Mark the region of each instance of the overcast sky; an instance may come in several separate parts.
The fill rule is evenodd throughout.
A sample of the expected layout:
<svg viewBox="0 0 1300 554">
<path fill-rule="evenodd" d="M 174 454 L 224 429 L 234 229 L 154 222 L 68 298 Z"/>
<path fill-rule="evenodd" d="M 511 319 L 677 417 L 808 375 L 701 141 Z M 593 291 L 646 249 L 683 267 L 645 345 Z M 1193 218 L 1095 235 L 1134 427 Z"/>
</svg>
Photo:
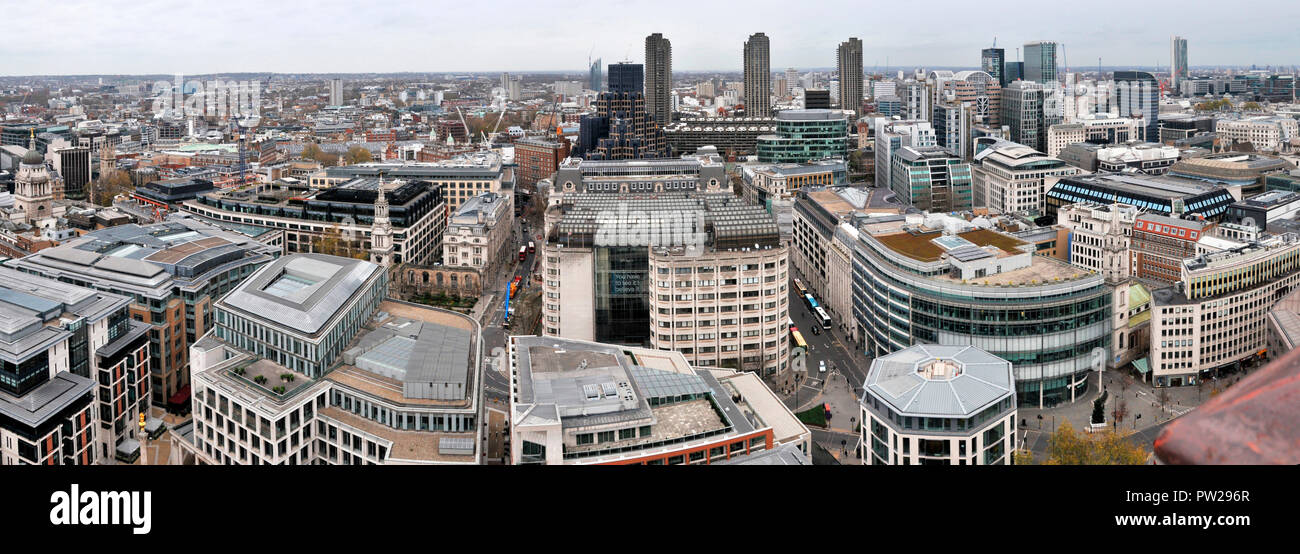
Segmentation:
<svg viewBox="0 0 1300 554">
<path fill-rule="evenodd" d="M 1293 0 L 1066 0 L 775 1 L 509 0 L 420 0 L 354 1 L 226 0 L 209 2 L 146 0 L 67 0 L 26 4 L 27 9 L 3 9 L 4 36 L 0 52 L 0 75 L 274 72 L 280 73 L 429 72 L 583 70 L 589 55 L 608 63 L 621 60 L 644 61 L 644 36 L 659 31 L 672 41 L 674 70 L 739 70 L 746 36 L 761 31 L 770 36 L 772 69 L 834 66 L 836 44 L 852 35 L 863 39 L 865 68 L 883 67 L 978 66 L 980 49 L 997 41 L 1014 61 L 1015 47 L 1036 39 L 1062 42 L 1071 67 L 1126 65 L 1168 65 L 1170 35 L 1187 37 L 1190 65 L 1300 64 L 1300 3 Z"/>
</svg>

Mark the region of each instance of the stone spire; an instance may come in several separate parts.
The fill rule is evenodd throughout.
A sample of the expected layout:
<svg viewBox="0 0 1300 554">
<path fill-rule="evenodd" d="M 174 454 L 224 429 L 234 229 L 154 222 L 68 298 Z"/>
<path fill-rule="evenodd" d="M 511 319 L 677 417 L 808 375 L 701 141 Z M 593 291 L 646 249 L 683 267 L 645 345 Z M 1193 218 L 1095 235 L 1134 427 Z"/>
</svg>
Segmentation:
<svg viewBox="0 0 1300 554">
<path fill-rule="evenodd" d="M 378 193 L 374 211 L 371 234 L 371 250 L 370 261 L 386 268 L 394 264 L 393 253 L 394 248 L 393 243 L 391 222 L 389 216 L 389 204 L 386 196 L 384 176 L 381 172 L 379 178 Z"/>
</svg>

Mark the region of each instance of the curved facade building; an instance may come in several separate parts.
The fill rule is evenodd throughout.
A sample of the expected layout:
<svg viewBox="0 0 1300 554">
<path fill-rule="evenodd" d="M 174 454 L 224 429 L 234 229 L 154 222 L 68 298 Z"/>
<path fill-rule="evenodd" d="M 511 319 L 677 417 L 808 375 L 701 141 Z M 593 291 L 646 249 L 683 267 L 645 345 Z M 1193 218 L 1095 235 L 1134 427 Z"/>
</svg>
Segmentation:
<svg viewBox="0 0 1300 554">
<path fill-rule="evenodd" d="M 805 163 L 815 159 L 830 158 L 847 159 L 848 143 L 848 115 L 842 110 L 809 109 L 805 110 L 784 110 L 776 115 L 776 135 L 762 135 L 757 138 L 756 148 L 759 161 L 766 163 Z"/>
<path fill-rule="evenodd" d="M 997 231 L 975 228 L 963 220 L 935 214 L 879 218 L 861 227 L 853 258 L 853 313 L 867 354 L 878 357 L 916 344 L 973 345 L 1013 364 L 1018 402 L 1032 406 L 1047 406 L 1074 400 L 1087 389 L 1087 371 L 1109 358 L 1112 297 L 1101 275 L 1052 258 L 1032 255 L 1033 245 Z"/>
</svg>

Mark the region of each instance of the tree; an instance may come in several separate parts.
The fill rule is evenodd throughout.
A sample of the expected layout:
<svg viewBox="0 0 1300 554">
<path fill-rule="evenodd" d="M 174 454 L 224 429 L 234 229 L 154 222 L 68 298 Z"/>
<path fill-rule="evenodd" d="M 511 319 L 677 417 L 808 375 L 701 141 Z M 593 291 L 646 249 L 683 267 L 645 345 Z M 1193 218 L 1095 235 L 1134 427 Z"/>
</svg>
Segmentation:
<svg viewBox="0 0 1300 554">
<path fill-rule="evenodd" d="M 350 165 L 369 162 L 373 160 L 373 157 L 368 149 L 360 146 L 352 146 L 346 153 L 343 158 L 345 164 Z"/>
<path fill-rule="evenodd" d="M 312 240 L 312 252 L 335 256 L 359 259 L 368 259 L 368 252 L 356 246 L 354 242 L 345 237 L 337 224 L 324 230 L 320 236 Z"/>
<path fill-rule="evenodd" d="M 1115 427 L 1119 428 L 1126 417 L 1128 412 L 1126 399 L 1122 393 L 1117 399 L 1114 407 L 1112 411 L 1112 416 L 1115 423 Z"/>
<path fill-rule="evenodd" d="M 1162 411 L 1167 410 L 1167 405 L 1170 399 L 1169 394 L 1167 387 L 1158 387 L 1156 390 L 1156 394 L 1159 405 Z"/>
<path fill-rule="evenodd" d="M 309 159 L 319 161 L 321 161 L 321 157 L 325 154 L 318 144 L 313 143 L 309 143 L 304 146 L 301 156 L 304 159 Z"/>
<path fill-rule="evenodd" d="M 1149 456 L 1145 451 L 1114 431 L 1109 429 L 1086 435 L 1076 432 L 1067 420 L 1049 437 L 1046 465 L 1139 465 L 1145 463 Z"/>
<path fill-rule="evenodd" d="M 1245 111 L 1259 111 L 1263 108 L 1257 102 L 1251 101 L 1242 104 L 1241 109 Z"/>
<path fill-rule="evenodd" d="M 97 205 L 106 206 L 111 205 L 114 197 L 120 194 L 128 194 L 134 189 L 130 178 L 126 172 L 119 170 L 114 170 L 106 174 L 101 175 L 92 185 L 91 201 Z"/>
<path fill-rule="evenodd" d="M 1032 465 L 1035 463 L 1033 453 L 1028 450 L 1016 450 L 1012 452 L 1012 465 Z"/>
</svg>

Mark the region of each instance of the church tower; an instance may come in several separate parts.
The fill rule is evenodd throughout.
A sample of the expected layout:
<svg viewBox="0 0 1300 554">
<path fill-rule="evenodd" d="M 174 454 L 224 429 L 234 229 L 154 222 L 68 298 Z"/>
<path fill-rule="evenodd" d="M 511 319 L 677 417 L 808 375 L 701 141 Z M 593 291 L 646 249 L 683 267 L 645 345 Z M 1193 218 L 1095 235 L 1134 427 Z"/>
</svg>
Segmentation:
<svg viewBox="0 0 1300 554">
<path fill-rule="evenodd" d="M 386 268 L 394 265 L 393 254 L 394 249 L 392 228 L 389 216 L 389 206 L 386 196 L 384 179 L 381 173 L 378 189 L 378 195 L 375 205 L 374 216 L 371 233 L 371 240 L 372 244 L 370 261 Z"/>
<path fill-rule="evenodd" d="M 38 221 L 51 217 L 53 194 L 51 179 L 43 157 L 37 149 L 33 128 L 31 134 L 29 149 L 23 157 L 15 177 L 14 195 L 15 199 L 14 209 L 22 213 L 24 222 L 34 225 Z"/>
</svg>

